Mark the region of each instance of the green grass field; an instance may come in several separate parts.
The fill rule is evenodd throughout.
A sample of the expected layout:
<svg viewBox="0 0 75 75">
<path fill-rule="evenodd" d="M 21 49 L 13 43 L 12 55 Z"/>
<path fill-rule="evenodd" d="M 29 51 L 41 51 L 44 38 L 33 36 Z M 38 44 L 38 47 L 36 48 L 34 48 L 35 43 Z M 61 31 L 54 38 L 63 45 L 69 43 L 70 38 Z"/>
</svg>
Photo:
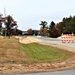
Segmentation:
<svg viewBox="0 0 75 75">
<path fill-rule="evenodd" d="M 63 61 L 74 55 L 74 53 L 73 53 L 59 49 L 44 45 L 41 45 L 37 43 L 25 44 L 19 43 L 18 39 L 11 37 L 13 38 L 7 39 L 9 38 L 4 39 L 0 39 L 0 63 L 15 63 L 24 64 L 37 63 L 44 62 L 42 63 L 49 62 L 58 62 Z"/>
<path fill-rule="evenodd" d="M 20 44 L 23 46 L 24 50 L 24 51 L 26 54 L 29 60 L 30 59 L 29 63 L 30 62 L 32 63 L 39 62 L 37 63 L 42 62 L 58 62 L 63 61 L 72 56 L 73 55 L 75 54 L 64 50 L 62 50 L 57 48 L 49 47 L 51 46 L 41 45 L 36 43 L 33 43 L 29 44 Z"/>
</svg>

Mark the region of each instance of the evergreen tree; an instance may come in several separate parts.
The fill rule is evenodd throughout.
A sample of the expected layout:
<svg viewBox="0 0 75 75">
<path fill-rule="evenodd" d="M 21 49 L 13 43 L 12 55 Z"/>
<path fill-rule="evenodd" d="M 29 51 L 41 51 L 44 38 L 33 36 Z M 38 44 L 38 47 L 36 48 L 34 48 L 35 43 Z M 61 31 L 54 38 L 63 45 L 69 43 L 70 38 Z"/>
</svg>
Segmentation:
<svg viewBox="0 0 75 75">
<path fill-rule="evenodd" d="M 57 28 L 62 32 L 60 33 L 67 33 L 65 34 L 71 33 L 69 34 L 74 33 L 75 33 L 75 16 L 72 17 L 71 15 L 70 17 L 66 18 L 68 17 L 62 19 L 62 22 L 61 22 L 57 24 Z"/>
</svg>

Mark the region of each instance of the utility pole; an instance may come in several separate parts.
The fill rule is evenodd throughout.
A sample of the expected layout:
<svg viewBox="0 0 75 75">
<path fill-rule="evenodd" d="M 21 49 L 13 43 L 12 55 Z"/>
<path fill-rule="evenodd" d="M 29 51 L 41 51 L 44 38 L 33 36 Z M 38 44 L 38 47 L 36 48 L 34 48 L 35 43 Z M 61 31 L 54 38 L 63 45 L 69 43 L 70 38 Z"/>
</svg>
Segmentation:
<svg viewBox="0 0 75 75">
<path fill-rule="evenodd" d="M 6 17 L 6 8 L 4 8 L 4 17 Z"/>
<path fill-rule="evenodd" d="M 6 21 L 6 8 L 4 8 L 4 17 Z M 5 39 L 6 37 L 6 24 L 5 26 Z M 4 24 L 5 24 L 5 23 L 4 22 Z"/>
<path fill-rule="evenodd" d="M 6 7 L 5 0 L 2 0 L 4 8 L 4 22 L 5 28 L 5 32 L 4 36 L 6 37 L 6 24 L 5 26 L 6 18 Z"/>
</svg>

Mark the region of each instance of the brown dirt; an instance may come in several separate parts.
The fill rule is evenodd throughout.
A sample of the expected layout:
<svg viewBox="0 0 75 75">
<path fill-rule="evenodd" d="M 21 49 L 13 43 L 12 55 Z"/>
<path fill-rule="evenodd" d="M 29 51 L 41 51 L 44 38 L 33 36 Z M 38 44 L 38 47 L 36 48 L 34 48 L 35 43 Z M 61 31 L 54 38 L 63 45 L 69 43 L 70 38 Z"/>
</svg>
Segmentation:
<svg viewBox="0 0 75 75">
<path fill-rule="evenodd" d="M 8 49 L 5 50 L 5 48 L 3 51 L 2 47 L 3 49 L 3 45 L 1 45 L 0 48 L 0 62 L 13 61 L 14 63 L 0 63 L 0 74 L 21 74 L 26 73 L 39 72 L 54 71 L 59 70 L 63 70 L 68 69 L 75 68 L 75 55 L 72 57 L 62 62 L 47 63 L 43 63 L 29 64 L 20 64 L 20 60 L 21 61 L 26 60 L 24 58 L 25 54 L 21 51 L 16 49 L 16 50 L 12 48 L 10 49 L 12 50 Z M 62 46 L 54 45 L 42 42 L 39 40 L 31 38 L 20 38 L 20 40 L 18 40 L 22 43 L 26 43 L 24 44 L 28 43 L 37 42 L 41 44 L 44 44 L 59 48 L 63 49 L 63 47 Z M 16 47 L 19 47 L 18 45 L 16 46 L 16 44 L 12 44 Z M 68 49 L 66 50 L 70 50 L 65 47 L 64 46 L 64 50 Z M 19 63 L 17 63 L 15 64 L 15 60 L 19 62 Z M 73 51 L 72 48 L 71 51 Z M 18 54 L 19 55 L 16 54 L 17 52 Z M 4 58 L 5 56 L 6 58 L 7 59 Z M 6 44 L 5 42 L 4 45 Z M 17 55 L 17 59 L 16 57 Z"/>
<path fill-rule="evenodd" d="M 38 43 L 41 42 L 40 40 L 29 37 L 22 37 L 24 38 L 21 37 L 19 41 L 22 43 L 26 44 L 36 42 Z"/>
<path fill-rule="evenodd" d="M 20 74 L 23 73 L 21 74 L 26 73 L 39 72 L 44 72 L 51 71 L 62 70 L 69 69 L 73 68 L 71 69 L 75 68 L 75 61 L 71 61 L 73 62 L 65 62 L 51 63 L 41 63 L 37 64 L 39 63 L 33 64 L 0 64 L 0 73 L 3 74 L 15 74 L 13 73 L 17 74 L 16 73 Z"/>
</svg>

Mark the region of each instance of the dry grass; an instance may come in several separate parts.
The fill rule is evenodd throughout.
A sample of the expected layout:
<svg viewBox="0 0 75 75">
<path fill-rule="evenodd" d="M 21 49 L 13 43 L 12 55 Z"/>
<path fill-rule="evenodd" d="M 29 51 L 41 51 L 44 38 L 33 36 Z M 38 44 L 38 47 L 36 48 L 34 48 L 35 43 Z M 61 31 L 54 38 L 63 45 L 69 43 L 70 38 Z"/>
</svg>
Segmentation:
<svg viewBox="0 0 75 75">
<path fill-rule="evenodd" d="M 25 58 L 25 53 L 20 49 L 22 49 L 18 41 L 19 40 L 14 39 L 16 38 L 10 38 L 12 39 L 5 38 L 7 39 L 0 39 L 0 63 L 20 63 L 24 62 Z"/>
</svg>

